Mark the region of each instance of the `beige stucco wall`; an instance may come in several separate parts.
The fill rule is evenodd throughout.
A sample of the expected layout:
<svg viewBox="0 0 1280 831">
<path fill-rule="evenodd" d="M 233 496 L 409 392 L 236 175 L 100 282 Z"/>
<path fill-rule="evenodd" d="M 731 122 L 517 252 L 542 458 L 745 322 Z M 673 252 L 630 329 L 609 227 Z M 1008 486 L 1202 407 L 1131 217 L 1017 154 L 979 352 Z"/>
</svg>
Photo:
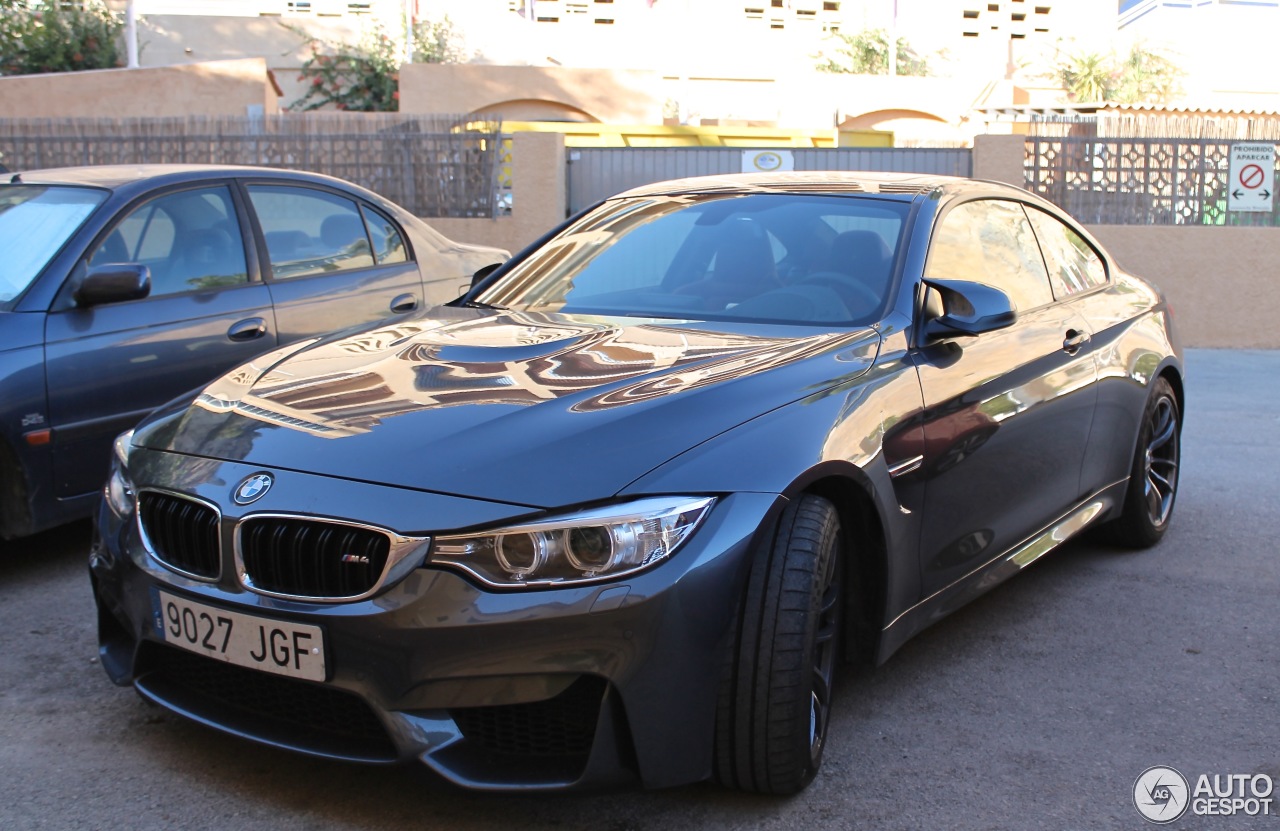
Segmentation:
<svg viewBox="0 0 1280 831">
<path fill-rule="evenodd" d="M 267 115 L 278 111 L 277 97 L 267 74 L 266 60 L 258 58 L 139 69 L 116 69 L 0 78 L 0 118 L 157 117 L 196 115 L 246 115 L 254 109 Z"/>
<path fill-rule="evenodd" d="M 582 111 L 596 120 L 611 123 L 661 123 L 663 102 L 657 89 L 662 78 L 657 73 L 642 71 L 477 65 L 469 64 L 410 64 L 402 67 L 400 75 L 400 110 L 409 113 L 468 113 L 490 110 L 505 102 L 529 100 L 560 103 Z"/>
<path fill-rule="evenodd" d="M 425 220 L 446 236 L 461 242 L 498 246 L 514 253 L 535 240 L 566 217 L 567 201 L 565 174 L 566 167 L 563 135 L 556 133 L 518 133 L 513 136 L 512 157 L 512 215 L 489 219 L 433 218 Z"/>
<path fill-rule="evenodd" d="M 973 129 L 964 120 L 982 87 L 969 82 L 950 79 L 833 75 L 805 71 L 782 77 L 675 76 L 640 70 L 583 69 L 539 66 L 447 65 L 404 65 L 400 75 L 400 109 L 412 113 L 498 113 L 507 121 L 544 119 L 592 120 L 610 124 L 661 124 L 665 108 L 678 108 L 690 123 L 705 123 L 704 119 L 780 125 L 795 128 L 831 128 L 847 120 L 867 119 L 874 124 L 893 119 L 893 129 L 909 139 L 942 139 L 967 141 Z"/>
<path fill-rule="evenodd" d="M 1174 311 L 1174 321 L 1185 345 L 1197 347 L 1243 348 L 1280 348 L 1280 330 L 1270 318 L 1280 296 L 1276 264 L 1280 259 L 1280 228 L 1254 228 L 1182 226 L 1107 226 L 1088 226 L 1090 230 L 1124 268 L 1153 282 L 1164 291 Z"/>
</svg>

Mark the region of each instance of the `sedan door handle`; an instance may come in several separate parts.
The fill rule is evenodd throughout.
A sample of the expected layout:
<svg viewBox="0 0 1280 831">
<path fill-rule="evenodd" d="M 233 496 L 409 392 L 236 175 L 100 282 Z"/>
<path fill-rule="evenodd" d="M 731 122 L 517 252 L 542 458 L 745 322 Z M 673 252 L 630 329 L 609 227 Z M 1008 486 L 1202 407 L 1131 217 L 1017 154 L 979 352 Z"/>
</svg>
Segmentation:
<svg viewBox="0 0 1280 831">
<path fill-rule="evenodd" d="M 1075 355 L 1090 339 L 1090 334 L 1072 329 L 1066 332 L 1066 336 L 1063 343 L 1063 348 L 1068 354 Z"/>
<path fill-rule="evenodd" d="M 238 342 L 250 341 L 263 336 L 266 332 L 266 324 L 264 318 L 249 318 L 233 324 L 227 331 L 228 340 Z"/>
<path fill-rule="evenodd" d="M 390 308 L 393 313 L 402 313 L 415 310 L 418 306 L 418 298 L 412 294 L 404 294 L 395 298 L 391 303 Z"/>
</svg>

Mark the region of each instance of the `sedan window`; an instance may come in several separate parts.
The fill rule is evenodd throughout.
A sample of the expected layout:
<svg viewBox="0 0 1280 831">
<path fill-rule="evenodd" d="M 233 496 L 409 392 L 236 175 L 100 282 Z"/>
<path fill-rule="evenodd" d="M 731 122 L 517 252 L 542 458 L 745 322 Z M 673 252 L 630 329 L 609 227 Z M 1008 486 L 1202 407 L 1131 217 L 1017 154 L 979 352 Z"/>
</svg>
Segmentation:
<svg viewBox="0 0 1280 831">
<path fill-rule="evenodd" d="M 0 249 L 6 253 L 0 260 L 0 309 L 23 292 L 34 280 L 107 195 L 106 191 L 86 188 L 12 185 L 0 188 Z"/>
<path fill-rule="evenodd" d="M 232 199 L 225 186 L 176 192 L 155 198 L 131 210 L 91 252 L 88 264 L 92 268 L 108 264 L 134 263 L 148 266 L 151 276 L 150 297 L 246 284 L 248 280 L 244 246 Z"/>
<path fill-rule="evenodd" d="M 375 264 L 372 245 L 359 209 L 354 201 L 322 191 L 297 186 L 249 186 L 249 195 L 266 241 L 273 277 L 277 279 L 289 279 L 373 266 Z M 394 250 L 394 243 L 387 243 L 389 253 Z"/>
<path fill-rule="evenodd" d="M 379 211 L 363 205 L 362 209 L 373 245 L 373 251 L 376 261 L 380 265 L 407 261 L 407 254 L 402 235 L 394 223 Z"/>
<path fill-rule="evenodd" d="M 1051 303 L 1053 298 L 1044 262 L 1029 221 L 1019 203 L 1002 200 L 982 200 L 961 204 L 947 213 L 934 233 L 925 273 L 928 278 L 974 281 L 997 288 L 1009 295 L 1018 311 L 1023 312 Z"/>
</svg>

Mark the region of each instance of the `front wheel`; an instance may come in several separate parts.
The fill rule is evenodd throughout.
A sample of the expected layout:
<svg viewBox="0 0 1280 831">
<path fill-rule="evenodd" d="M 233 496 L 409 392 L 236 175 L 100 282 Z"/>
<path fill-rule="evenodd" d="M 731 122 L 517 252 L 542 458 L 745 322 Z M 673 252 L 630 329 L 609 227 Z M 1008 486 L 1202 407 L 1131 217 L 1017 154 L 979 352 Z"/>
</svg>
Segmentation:
<svg viewBox="0 0 1280 831">
<path fill-rule="evenodd" d="M 1179 478 L 1181 421 L 1178 401 L 1169 382 L 1162 377 L 1154 382 L 1144 413 L 1139 438 L 1131 468 L 1130 479 L 1121 516 L 1112 523 L 1110 530 L 1115 541 L 1131 548 L 1146 548 L 1154 545 L 1163 537 L 1171 519 Z"/>
<path fill-rule="evenodd" d="M 830 720 L 834 671 L 838 660 L 842 590 L 842 531 L 837 510 L 827 499 L 807 494 L 789 504 L 781 516 L 768 552 L 753 566 L 722 683 L 716 727 L 716 779 L 729 787 L 772 794 L 793 794 L 804 788 L 814 778 L 821 763 Z"/>
</svg>

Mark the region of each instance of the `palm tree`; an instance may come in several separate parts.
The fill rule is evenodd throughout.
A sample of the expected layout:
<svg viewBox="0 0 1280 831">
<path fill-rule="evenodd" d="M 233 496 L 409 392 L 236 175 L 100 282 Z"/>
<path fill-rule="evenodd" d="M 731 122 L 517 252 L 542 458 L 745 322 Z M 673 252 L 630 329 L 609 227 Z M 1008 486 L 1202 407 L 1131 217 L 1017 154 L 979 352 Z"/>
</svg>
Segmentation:
<svg viewBox="0 0 1280 831">
<path fill-rule="evenodd" d="M 1059 70 L 1062 83 L 1072 100 L 1091 103 L 1107 101 L 1111 98 L 1116 79 L 1107 56 L 1091 52 L 1069 55 L 1064 63 L 1060 65 Z"/>
</svg>

